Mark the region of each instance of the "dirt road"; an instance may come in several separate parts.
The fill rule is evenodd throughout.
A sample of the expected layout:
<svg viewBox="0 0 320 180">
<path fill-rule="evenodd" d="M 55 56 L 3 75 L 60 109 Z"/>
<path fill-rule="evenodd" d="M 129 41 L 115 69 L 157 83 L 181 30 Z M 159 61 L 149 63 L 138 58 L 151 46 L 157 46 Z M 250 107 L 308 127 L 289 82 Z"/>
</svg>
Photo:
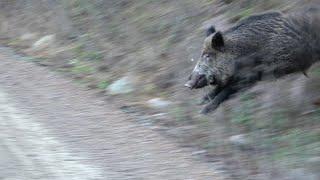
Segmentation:
<svg viewBox="0 0 320 180">
<path fill-rule="evenodd" d="M 16 56 L 6 50 L 0 48 L 0 179 L 15 179 L 19 180 L 32 179 L 78 179 L 195 179 L 222 179 L 213 168 L 191 156 L 189 151 L 179 148 L 176 144 L 147 128 L 135 123 L 128 117 L 112 105 L 100 100 L 89 92 L 76 86 L 71 82 L 63 78 L 56 73 L 50 72 L 45 67 L 39 67 Z"/>
</svg>

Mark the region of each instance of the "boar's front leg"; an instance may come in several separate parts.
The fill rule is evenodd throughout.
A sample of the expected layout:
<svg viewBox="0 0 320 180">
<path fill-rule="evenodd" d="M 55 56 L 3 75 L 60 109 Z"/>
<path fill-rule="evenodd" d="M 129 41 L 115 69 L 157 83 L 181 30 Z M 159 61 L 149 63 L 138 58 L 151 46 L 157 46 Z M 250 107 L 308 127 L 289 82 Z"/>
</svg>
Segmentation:
<svg viewBox="0 0 320 180">
<path fill-rule="evenodd" d="M 217 95 L 219 93 L 220 93 L 223 88 L 220 86 L 215 87 L 214 89 L 210 90 L 211 91 L 207 94 L 205 94 L 205 95 L 198 104 L 199 105 L 203 105 L 208 103 L 214 99 Z"/>
<path fill-rule="evenodd" d="M 218 108 L 220 104 L 229 98 L 230 96 L 231 95 L 235 93 L 235 90 L 229 86 L 227 86 L 219 92 L 213 100 L 211 100 L 209 104 L 205 105 L 205 107 L 199 112 L 202 114 L 207 114 L 213 111 Z"/>
<path fill-rule="evenodd" d="M 230 95 L 231 95 L 241 90 L 243 90 L 251 87 L 262 78 L 262 72 L 258 71 L 258 72 L 251 74 L 244 78 L 236 79 L 228 85 L 224 87 L 217 88 L 217 94 L 215 94 L 215 98 L 214 98 L 207 104 L 204 107 L 201 111 L 200 113 L 203 114 L 207 114 L 215 110 L 219 105 L 230 97 Z"/>
</svg>

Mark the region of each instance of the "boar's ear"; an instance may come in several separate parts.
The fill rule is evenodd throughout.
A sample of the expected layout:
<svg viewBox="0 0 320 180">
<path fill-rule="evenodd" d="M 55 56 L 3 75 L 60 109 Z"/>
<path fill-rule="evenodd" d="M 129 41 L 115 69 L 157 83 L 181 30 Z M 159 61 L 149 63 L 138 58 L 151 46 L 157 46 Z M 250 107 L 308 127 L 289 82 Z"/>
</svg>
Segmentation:
<svg viewBox="0 0 320 180">
<path fill-rule="evenodd" d="M 219 31 L 215 33 L 212 37 L 211 44 L 212 48 L 220 51 L 224 45 L 224 41 L 221 31 L 220 33 Z"/>
<path fill-rule="evenodd" d="M 215 26 L 211 26 L 207 29 L 206 33 L 206 37 L 207 37 L 216 32 L 215 28 L 213 27 Z"/>
</svg>

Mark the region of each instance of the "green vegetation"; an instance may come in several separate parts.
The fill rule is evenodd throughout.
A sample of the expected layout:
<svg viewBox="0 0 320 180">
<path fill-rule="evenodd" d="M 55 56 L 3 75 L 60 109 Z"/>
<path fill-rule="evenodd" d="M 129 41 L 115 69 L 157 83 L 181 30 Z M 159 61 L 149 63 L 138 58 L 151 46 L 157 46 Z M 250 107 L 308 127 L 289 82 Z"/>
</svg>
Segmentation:
<svg viewBox="0 0 320 180">
<path fill-rule="evenodd" d="M 274 110 L 268 118 L 270 119 L 262 119 L 257 117 L 254 111 L 256 107 L 255 99 L 252 94 L 246 94 L 241 96 L 240 101 L 242 105 L 238 108 L 234 108 L 232 115 L 231 122 L 240 128 L 244 126 L 247 133 L 256 133 L 260 134 L 262 129 L 264 132 L 264 138 L 251 136 L 253 139 L 256 147 L 262 147 L 265 149 L 270 149 L 271 156 L 264 156 L 266 159 L 277 162 L 281 162 L 293 168 L 300 168 L 307 164 L 309 159 L 320 153 L 320 131 L 311 131 L 307 130 L 302 127 L 296 127 L 292 122 L 293 120 L 288 117 L 289 110 L 283 109 Z M 312 122 L 319 122 L 320 118 L 320 110 L 317 110 L 310 115 L 305 122 L 310 125 Z"/>
<path fill-rule="evenodd" d="M 251 16 L 253 12 L 253 8 L 250 8 L 246 9 L 240 12 L 237 16 L 239 19 L 240 20 L 241 20 L 250 16 L 250 14 Z"/>
<path fill-rule="evenodd" d="M 63 0 L 63 6 L 69 16 L 72 28 L 70 34 L 74 35 L 71 40 L 61 38 L 62 43 L 56 47 L 67 46 L 68 52 L 59 54 L 53 58 L 26 58 L 30 61 L 52 64 L 52 67 L 68 76 L 75 78 L 76 83 L 104 90 L 110 85 L 112 81 L 130 73 L 135 75 L 141 88 L 133 93 L 116 97 L 131 103 L 139 102 L 146 97 L 160 97 L 177 102 L 196 102 L 196 96 L 181 87 L 188 75 L 186 69 L 192 66 L 188 59 L 195 59 L 199 56 L 204 36 L 204 28 L 212 23 L 218 30 L 223 29 L 224 21 L 234 22 L 271 8 L 280 9 L 287 7 L 291 9 L 292 1 L 268 0 L 264 1 L 252 0 L 222 0 L 227 3 L 222 6 L 220 0 L 187 0 L 167 1 L 145 0 L 131 1 L 91 0 Z M 196 125 L 201 136 L 208 135 L 204 138 L 191 138 L 193 143 L 212 152 L 224 146 L 229 146 L 228 137 L 239 134 L 249 134 L 253 140 L 253 146 L 257 148 L 256 156 L 247 158 L 248 164 L 254 161 L 256 157 L 268 160 L 273 159 L 275 165 L 282 161 L 293 166 L 297 166 L 311 157 L 319 154 L 319 132 L 320 110 L 316 105 L 310 114 L 293 117 L 289 114 L 293 111 L 290 103 L 287 88 L 294 88 L 289 84 L 282 90 L 288 97 L 282 97 L 281 101 L 288 101 L 286 106 L 261 108 L 259 97 L 268 94 L 270 87 L 261 94 L 247 93 L 240 95 L 239 102 L 227 101 L 223 105 L 227 110 L 224 115 L 214 112 L 208 116 L 200 116 L 198 113 L 201 107 L 190 103 L 188 108 L 184 105 L 177 105 L 164 112 L 169 114 L 164 121 L 171 126 Z M 63 26 L 63 24 L 44 24 L 37 28 L 43 33 L 61 35 L 50 27 Z M 224 152 L 241 156 L 252 151 L 233 152 L 232 146 Z M 313 69 L 310 73 L 310 78 L 320 77 L 320 67 Z M 19 38 L 12 38 L 8 44 L 16 47 L 20 45 Z M 172 85 L 159 88 L 160 84 L 169 80 Z M 48 16 L 40 16 L 34 22 L 46 22 L 42 18 Z M 308 85 L 315 85 L 310 79 L 306 81 Z M 301 105 L 311 106 L 313 102 L 308 102 Z M 308 89 L 307 89 L 301 96 L 308 96 Z M 172 72 L 172 76 L 161 76 Z M 19 31 L 23 32 L 27 29 L 23 27 Z M 17 30 L 21 26 L 17 22 Z M 265 170 L 263 166 L 258 168 Z M 44 26 L 48 26 L 47 31 Z M 150 113 L 146 109 L 146 114 Z"/>
<path fill-rule="evenodd" d="M 272 155 L 272 159 L 279 161 L 286 162 L 288 166 L 297 167 L 301 167 L 301 165 L 306 164 L 308 159 L 313 157 L 320 153 L 319 144 L 320 146 L 320 134 L 315 132 L 310 132 L 297 128 L 289 131 L 281 135 L 272 138 L 272 143 L 275 147 Z"/>
<path fill-rule="evenodd" d="M 255 100 L 253 95 L 251 94 L 243 94 L 245 95 L 241 95 L 240 101 L 241 103 L 240 107 L 236 108 L 234 108 L 232 113 L 231 122 L 236 124 L 243 125 L 247 126 L 249 128 L 254 122 L 253 112 L 255 105 Z"/>
<path fill-rule="evenodd" d="M 80 62 L 76 62 L 72 68 L 71 71 L 74 74 L 91 74 L 95 72 L 95 69 L 91 66 Z"/>
<path fill-rule="evenodd" d="M 316 67 L 318 68 L 314 68 L 311 73 L 316 76 L 320 77 L 320 67 Z"/>
<path fill-rule="evenodd" d="M 85 43 L 89 41 L 90 40 L 87 40 L 88 37 L 86 36 L 82 36 L 82 38 L 86 38 L 84 39 L 79 40 L 78 45 L 74 47 L 73 51 L 77 59 L 84 61 L 101 61 L 103 58 L 103 53 L 98 51 L 88 50 L 86 50 Z"/>
<path fill-rule="evenodd" d="M 15 38 L 16 39 L 10 39 L 8 43 L 9 46 L 19 46 L 21 42 L 19 39 Z"/>
<path fill-rule="evenodd" d="M 272 112 L 271 121 L 269 123 L 270 129 L 271 127 L 273 131 L 280 131 L 290 127 L 290 121 L 287 115 L 287 114 L 286 110 L 281 110 L 280 108 L 280 110 Z"/>
<path fill-rule="evenodd" d="M 230 17 L 231 22 L 236 22 L 243 19 L 248 17 L 254 13 L 254 8 L 251 7 L 251 8 L 242 9 L 240 12 L 234 12 L 232 11 L 228 12 L 228 16 Z"/>
<path fill-rule="evenodd" d="M 100 81 L 97 86 L 99 89 L 104 90 L 110 85 L 110 82 L 106 80 L 102 80 L 104 81 Z"/>
</svg>

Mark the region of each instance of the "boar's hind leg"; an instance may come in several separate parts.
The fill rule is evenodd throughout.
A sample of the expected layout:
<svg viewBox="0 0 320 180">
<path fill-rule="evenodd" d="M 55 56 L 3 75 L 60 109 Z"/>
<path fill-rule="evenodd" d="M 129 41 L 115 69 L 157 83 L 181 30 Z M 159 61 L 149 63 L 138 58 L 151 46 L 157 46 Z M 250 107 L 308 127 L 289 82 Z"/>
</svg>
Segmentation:
<svg viewBox="0 0 320 180">
<path fill-rule="evenodd" d="M 205 106 L 201 111 L 200 113 L 203 114 L 207 114 L 213 111 L 218 108 L 219 105 L 230 97 L 230 95 L 234 94 L 235 92 L 231 87 L 227 87 L 222 90 L 222 91 L 218 93 L 214 99 L 210 101 L 210 103 L 206 105 Z"/>
<path fill-rule="evenodd" d="M 208 103 L 214 99 L 217 95 L 219 93 L 220 93 L 223 88 L 219 86 L 211 90 L 210 91 L 207 95 L 206 93 L 205 95 L 198 104 L 199 105 L 203 105 Z"/>
</svg>

